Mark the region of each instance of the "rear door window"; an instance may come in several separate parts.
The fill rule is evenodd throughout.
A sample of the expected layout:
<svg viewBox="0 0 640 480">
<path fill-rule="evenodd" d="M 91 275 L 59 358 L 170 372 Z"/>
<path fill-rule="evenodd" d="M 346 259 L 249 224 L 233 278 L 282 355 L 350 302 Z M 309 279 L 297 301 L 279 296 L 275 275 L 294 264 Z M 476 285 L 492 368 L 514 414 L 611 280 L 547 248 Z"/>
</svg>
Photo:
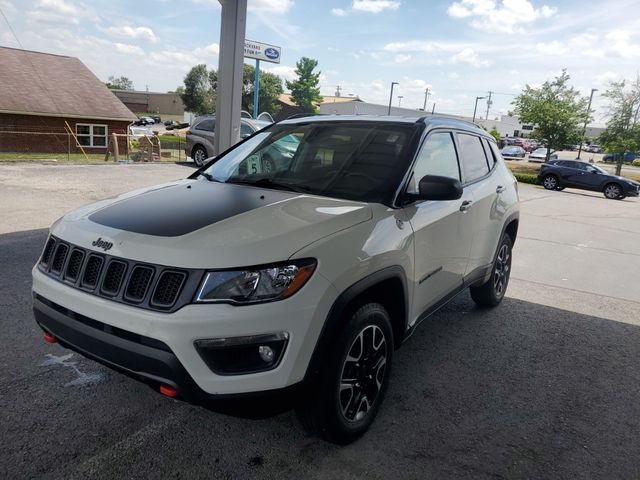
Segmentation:
<svg viewBox="0 0 640 480">
<path fill-rule="evenodd" d="M 216 122 L 212 119 L 208 119 L 202 121 L 197 124 L 194 128 L 198 130 L 203 130 L 213 132 L 214 130 L 214 122 Z"/>
<path fill-rule="evenodd" d="M 457 137 L 460 150 L 460 158 L 462 167 L 463 179 L 463 183 L 470 183 L 488 174 L 489 169 L 485 152 L 479 137 L 470 134 L 458 133 Z"/>
</svg>

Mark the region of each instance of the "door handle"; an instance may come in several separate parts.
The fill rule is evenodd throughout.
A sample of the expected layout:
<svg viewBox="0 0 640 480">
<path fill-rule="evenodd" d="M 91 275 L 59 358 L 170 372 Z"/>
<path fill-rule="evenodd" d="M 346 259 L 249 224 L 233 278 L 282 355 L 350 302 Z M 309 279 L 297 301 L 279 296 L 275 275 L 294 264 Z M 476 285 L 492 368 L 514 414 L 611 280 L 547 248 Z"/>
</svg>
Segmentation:
<svg viewBox="0 0 640 480">
<path fill-rule="evenodd" d="M 496 193 L 498 194 L 502 193 L 507 189 L 504 186 L 500 185 L 496 188 Z"/>
<path fill-rule="evenodd" d="M 462 212 L 467 212 L 471 207 L 473 203 L 473 201 L 469 200 L 465 200 L 461 205 L 459 209 Z"/>
</svg>

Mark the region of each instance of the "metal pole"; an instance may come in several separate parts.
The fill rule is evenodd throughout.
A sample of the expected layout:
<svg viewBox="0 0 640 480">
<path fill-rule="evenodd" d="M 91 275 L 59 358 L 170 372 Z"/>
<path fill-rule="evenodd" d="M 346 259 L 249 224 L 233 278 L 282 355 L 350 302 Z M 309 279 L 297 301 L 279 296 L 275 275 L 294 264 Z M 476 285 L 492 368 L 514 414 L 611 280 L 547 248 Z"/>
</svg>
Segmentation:
<svg viewBox="0 0 640 480">
<path fill-rule="evenodd" d="M 401 101 L 403 97 L 404 96 L 400 95 L 398 96 L 399 104 L 398 102 L 398 107 L 401 107 Z"/>
<path fill-rule="evenodd" d="M 259 110 L 258 108 L 259 98 L 259 92 L 260 70 L 260 60 L 256 59 L 255 71 L 254 88 L 253 114 L 254 119 L 257 119 Z"/>
<path fill-rule="evenodd" d="M 477 111 L 477 108 L 478 100 L 486 98 L 487 97 L 476 97 L 474 110 L 472 122 L 475 122 L 476 115 Z"/>
<path fill-rule="evenodd" d="M 430 113 L 434 114 L 435 110 L 435 105 L 436 107 L 435 101 L 432 107 L 432 112 Z"/>
<path fill-rule="evenodd" d="M 398 84 L 398 82 L 391 82 L 391 88 L 389 100 L 388 111 L 388 113 L 389 117 L 391 114 L 391 110 L 393 94 L 394 86 Z"/>
<path fill-rule="evenodd" d="M 489 111 L 492 104 L 492 99 L 491 101 L 492 95 L 492 91 L 487 92 L 489 93 L 487 103 L 487 108 L 486 115 L 485 119 L 488 120 L 489 115 Z"/>
<path fill-rule="evenodd" d="M 580 157 L 582 149 L 582 145 L 584 141 L 586 132 L 586 128 L 590 113 L 593 96 L 595 91 L 598 91 L 598 89 L 593 89 L 592 87 L 588 105 L 587 114 L 585 118 L 583 129 L 582 133 L 578 152 L 577 159 L 580 159 Z"/>
</svg>

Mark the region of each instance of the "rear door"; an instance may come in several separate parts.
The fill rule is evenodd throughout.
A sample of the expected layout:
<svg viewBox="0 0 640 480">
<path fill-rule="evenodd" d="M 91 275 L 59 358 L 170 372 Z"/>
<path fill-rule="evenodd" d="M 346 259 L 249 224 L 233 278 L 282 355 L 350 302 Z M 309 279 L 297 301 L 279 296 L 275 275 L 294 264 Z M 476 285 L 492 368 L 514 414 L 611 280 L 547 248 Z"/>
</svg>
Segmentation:
<svg viewBox="0 0 640 480">
<path fill-rule="evenodd" d="M 465 214 L 467 218 L 469 233 L 472 237 L 471 249 L 466 269 L 465 275 L 472 275 L 492 262 L 502 229 L 503 216 L 506 209 L 505 205 L 500 201 L 501 194 L 506 188 L 505 179 L 501 179 L 496 170 L 496 159 L 487 140 L 471 133 L 458 132 L 456 136 L 458 144 L 464 189 L 471 198 L 472 203 L 468 205 Z"/>
<path fill-rule="evenodd" d="M 471 200 L 471 196 L 464 191 L 461 199 L 448 201 L 420 201 L 404 207 L 405 214 L 409 220 L 414 233 L 414 262 L 412 319 L 416 319 L 424 312 L 450 293 L 462 287 L 464 274 L 471 245 L 467 216 L 460 210 L 462 204 Z M 461 179 L 459 164 L 452 132 L 441 130 L 430 133 L 419 150 L 407 191 L 409 193 L 417 193 L 419 180 L 426 175 L 436 175 Z"/>
</svg>

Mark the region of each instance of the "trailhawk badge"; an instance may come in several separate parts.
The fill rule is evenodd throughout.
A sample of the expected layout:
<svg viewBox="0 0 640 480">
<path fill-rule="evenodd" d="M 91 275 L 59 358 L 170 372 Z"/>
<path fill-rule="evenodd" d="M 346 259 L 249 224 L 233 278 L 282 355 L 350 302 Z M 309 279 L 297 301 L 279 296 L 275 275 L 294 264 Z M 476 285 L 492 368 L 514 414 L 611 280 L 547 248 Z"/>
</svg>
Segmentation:
<svg viewBox="0 0 640 480">
<path fill-rule="evenodd" d="M 99 248 L 102 248 L 105 252 L 111 249 L 113 245 L 113 243 L 105 241 L 100 236 L 98 239 L 92 242 L 92 245 Z"/>
</svg>

